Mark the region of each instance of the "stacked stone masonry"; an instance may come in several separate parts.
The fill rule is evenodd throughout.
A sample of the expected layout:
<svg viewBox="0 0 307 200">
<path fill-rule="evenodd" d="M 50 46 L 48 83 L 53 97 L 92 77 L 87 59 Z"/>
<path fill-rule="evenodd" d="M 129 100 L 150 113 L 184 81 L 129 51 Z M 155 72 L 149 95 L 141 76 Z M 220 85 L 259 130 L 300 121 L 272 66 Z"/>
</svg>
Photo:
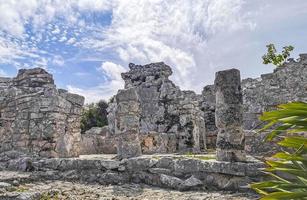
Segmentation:
<svg viewBox="0 0 307 200">
<path fill-rule="evenodd" d="M 307 54 L 301 54 L 298 61 L 291 59 L 287 62 L 281 66 L 276 68 L 273 73 L 264 74 L 259 78 L 254 79 L 250 78 L 244 79 L 242 82 L 243 93 L 244 109 L 244 128 L 248 130 L 258 128 L 261 123 L 257 120 L 259 116 L 262 112 L 270 110 L 275 109 L 276 105 L 284 103 L 296 101 L 300 101 L 307 102 Z"/>
<path fill-rule="evenodd" d="M 165 154 L 147 155 L 131 158 L 121 160 L 113 159 L 114 155 L 85 156 L 78 158 L 49 158 L 51 159 L 31 157 L 13 151 L 0 154 L 0 170 L 23 171 L 31 172 L 31 181 L 48 180 L 62 180 L 74 182 L 81 182 L 89 184 L 93 183 L 97 183 L 105 185 L 114 184 L 137 183 L 144 183 L 148 185 L 179 190 L 219 190 L 242 191 L 247 191 L 247 184 L 254 181 L 259 181 L 264 178 L 259 168 L 264 167 L 263 163 L 251 158 L 244 162 L 230 162 L 216 161 L 213 157 L 204 155 L 191 157 L 182 155 L 169 155 Z"/>
<path fill-rule="evenodd" d="M 134 146 L 138 149 L 137 144 L 140 143 L 141 153 L 145 154 L 160 153 L 191 152 L 195 153 L 205 151 L 206 147 L 215 148 L 218 130 L 215 123 L 216 105 L 216 85 L 205 86 L 202 94 L 198 95 L 191 91 L 182 91 L 168 78 L 172 73 L 171 68 L 163 63 L 152 63 L 145 66 L 129 64 L 130 71 L 122 74 L 126 87 L 111 99 L 108 110 L 108 127 L 89 131 L 81 136 L 79 126 L 81 109 L 84 101 L 83 97 L 56 88 L 52 76 L 42 69 L 20 70 L 16 78 L 0 78 L 0 130 L 1 142 L 0 151 L 18 149 L 33 152 L 42 156 L 53 157 L 63 157 L 76 156 L 80 154 L 103 153 L 116 153 L 116 149 L 122 140 L 127 140 L 122 145 Z M 246 148 L 248 152 L 256 153 L 269 150 L 257 141 L 261 141 L 251 130 L 259 127 L 258 117 L 263 111 L 274 109 L 276 105 L 290 101 L 307 101 L 307 55 L 303 53 L 298 61 L 290 60 L 282 66 L 275 69 L 273 73 L 263 75 L 256 79 L 249 78 L 242 81 L 243 105 L 243 122 L 246 138 Z M 139 155 L 140 151 L 135 149 L 135 155 Z M 132 101 L 130 93 L 135 94 Z"/>
<path fill-rule="evenodd" d="M 205 86 L 201 95 L 197 95 L 191 91 L 182 91 L 169 80 L 169 77 L 172 73 L 171 68 L 163 63 L 154 63 L 144 66 L 129 64 L 130 71 L 122 74 L 125 84 L 125 89 L 133 88 L 136 89 L 139 99 L 141 112 L 140 119 L 140 138 L 142 152 L 146 154 L 148 153 L 185 152 L 189 151 L 195 152 L 204 151 L 206 147 L 215 148 L 218 131 L 215 122 L 216 100 L 216 85 L 211 85 Z M 290 60 L 282 66 L 275 69 L 273 73 L 263 75 L 259 78 L 255 79 L 250 78 L 242 80 L 241 85 L 243 97 L 243 126 L 246 137 L 246 148 L 247 152 L 255 154 L 260 153 L 265 153 L 269 148 L 255 141 L 260 141 L 264 134 L 260 135 L 256 133 L 252 130 L 260 128 L 261 124 L 258 120 L 259 115 L 264 111 L 274 109 L 278 104 L 293 101 L 307 101 L 307 55 L 302 54 L 298 61 Z M 115 133 L 116 126 L 115 121 L 115 114 L 118 106 L 115 100 L 109 104 L 109 127 L 111 135 Z"/>
<path fill-rule="evenodd" d="M 127 107 L 126 113 L 130 112 L 129 117 L 126 121 L 131 120 L 131 123 L 138 123 L 138 129 L 142 152 L 145 154 L 158 153 L 165 153 L 184 152 L 188 151 L 195 152 L 199 152 L 205 149 L 205 123 L 203 119 L 204 112 L 201 109 L 201 96 L 191 91 L 182 91 L 167 78 L 172 74 L 171 68 L 163 63 L 153 63 L 145 66 L 129 64 L 130 71 L 122 74 L 125 84 L 125 90 L 121 90 L 114 98 L 109 107 L 109 125 L 110 131 L 117 135 L 119 129 L 125 128 L 129 123 L 122 124 L 118 122 L 121 117 L 120 110 L 124 109 L 123 104 L 124 95 L 122 93 L 125 91 L 135 91 L 137 98 L 135 102 L 139 103 L 139 113 L 133 113 L 133 109 L 138 109 L 134 104 L 130 104 L 131 109 Z"/>
<path fill-rule="evenodd" d="M 215 119 L 218 130 L 216 149 L 217 158 L 218 160 L 234 162 L 239 161 L 245 161 L 246 157 L 244 149 L 245 143 L 245 137 L 242 126 L 243 120 L 243 101 L 242 97 L 241 84 L 240 71 L 236 69 L 226 70 L 217 72 L 215 80 L 216 102 Z"/>
<path fill-rule="evenodd" d="M 260 77 L 255 79 L 251 78 L 243 79 L 241 84 L 243 96 L 243 126 L 246 137 L 246 147 L 247 152 L 254 154 L 262 153 L 266 154 L 270 148 L 272 144 L 265 146 L 261 143 L 264 134 L 260 135 L 252 131 L 261 128 L 262 124 L 258 119 L 262 112 L 275 109 L 277 105 L 284 103 L 298 101 L 307 102 L 307 54 L 301 54 L 299 59 L 296 61 L 292 59 L 289 60 L 281 66 L 276 68 L 273 73 L 264 74 Z M 207 146 L 214 147 L 216 143 L 217 130 L 215 122 L 215 89 L 214 85 L 209 85 L 204 87 L 202 94 L 203 99 L 202 108 L 205 114 L 204 118 L 206 126 Z"/>
<path fill-rule="evenodd" d="M 18 150 L 30 152 L 45 157 L 65 157 L 78 156 L 79 152 L 81 135 L 80 132 L 80 114 L 84 102 L 84 98 L 78 95 L 69 93 L 65 90 L 57 89 L 51 74 L 40 68 L 25 70 L 19 70 L 17 77 L 13 78 L 0 78 L 0 136 L 1 140 L 0 147 L 0 152 L 11 150 Z"/>
</svg>

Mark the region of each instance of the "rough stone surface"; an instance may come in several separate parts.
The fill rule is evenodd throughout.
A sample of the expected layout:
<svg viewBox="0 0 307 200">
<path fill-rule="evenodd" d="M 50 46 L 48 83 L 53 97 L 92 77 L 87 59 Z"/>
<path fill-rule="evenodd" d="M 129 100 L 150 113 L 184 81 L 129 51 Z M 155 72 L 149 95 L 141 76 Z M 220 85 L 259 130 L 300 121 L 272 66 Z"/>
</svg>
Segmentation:
<svg viewBox="0 0 307 200">
<path fill-rule="evenodd" d="M 39 181 L 56 180 L 68 181 L 92 184 L 97 183 L 104 185 L 112 184 L 143 183 L 150 185 L 179 190 L 214 190 L 249 191 L 242 187 L 253 181 L 260 181 L 264 175 L 258 170 L 264 166 L 261 162 L 250 158 L 245 162 L 230 162 L 218 161 L 213 158 L 209 159 L 204 159 L 204 155 L 192 157 L 181 155 L 172 155 L 168 154 L 154 155 L 145 155 L 137 157 L 119 160 L 114 160 L 115 154 L 110 157 L 110 155 L 105 155 L 83 156 L 79 158 L 51 158 L 27 157 L 31 162 L 31 168 L 27 170 L 27 175 L 17 174 L 10 176 L 11 172 L 2 175 L 0 170 L 0 182 L 5 182 L 13 185 L 16 179 L 20 183 Z M 2 170 L 6 170 L 23 171 L 20 166 L 21 161 L 24 157 L 10 158 L 9 161 L 5 161 Z"/>
<path fill-rule="evenodd" d="M 263 124 L 258 118 L 264 110 L 265 111 L 276 109 L 277 105 L 284 103 L 296 101 L 300 101 L 307 102 L 307 61 L 306 54 L 301 54 L 299 60 L 295 61 L 292 59 L 275 69 L 273 73 L 264 74 L 260 77 L 255 79 L 251 78 L 243 79 L 241 83 L 243 96 L 243 128 L 246 130 L 252 130 L 261 128 Z M 209 85 L 204 87 L 202 94 L 202 109 L 205 114 L 205 118 L 207 142 L 208 147 L 215 147 L 215 139 L 217 135 L 217 130 L 214 117 L 215 109 L 215 89 L 213 85 Z M 247 139 L 246 144 L 249 146 L 246 151 L 253 150 L 249 153 L 263 152 L 263 148 L 268 149 L 270 148 L 271 144 L 265 146 L 260 144 L 260 142 L 264 135 L 253 135 L 252 137 L 256 142 Z M 247 134 L 247 137 L 251 138 L 251 134 Z"/>
<path fill-rule="evenodd" d="M 266 141 L 264 142 L 266 135 L 270 132 L 261 132 L 261 133 L 257 130 L 245 130 L 245 150 L 248 155 L 258 156 L 262 157 L 266 157 L 271 156 L 276 153 L 282 151 L 282 147 L 276 144 L 276 141 Z"/>
<path fill-rule="evenodd" d="M 206 132 L 206 144 L 208 148 L 215 149 L 216 145 L 216 139 L 218 131 L 215 122 L 215 110 L 216 100 L 215 89 L 214 85 L 207 85 L 209 86 L 205 86 L 202 92 L 202 98 L 203 96 L 201 109 L 202 109 L 204 113 L 204 117 Z"/>
<path fill-rule="evenodd" d="M 307 59 L 306 54 L 301 54 L 299 61 L 290 60 L 281 66 L 276 68 L 273 73 L 264 74 L 259 78 L 254 79 L 250 78 L 242 80 L 243 97 L 244 107 L 244 116 L 243 120 L 245 129 L 256 129 L 261 127 L 262 123 L 258 119 L 259 115 L 264 111 L 275 109 L 277 105 L 284 103 L 296 101 L 300 101 L 307 102 Z"/>
<path fill-rule="evenodd" d="M 128 89 L 119 91 L 116 97 L 117 106 L 117 110 L 115 112 L 115 134 L 117 137 L 117 154 L 119 158 L 128 158 L 137 156 L 142 155 L 140 142 L 139 137 L 140 125 L 139 121 L 140 115 L 140 107 L 138 94 L 134 88 L 130 88 Z"/>
<path fill-rule="evenodd" d="M 236 193 L 224 191 L 185 191 L 185 192 L 155 187 L 151 187 L 146 185 L 140 184 L 109 185 L 105 186 L 97 184 L 93 184 L 89 185 L 80 183 L 64 181 L 40 181 L 33 183 L 26 183 L 18 185 L 11 191 L 5 191 L 0 194 L 0 200 L 15 200 L 26 199 L 23 197 L 33 197 L 28 199 L 34 200 L 39 199 L 52 199 L 65 200 L 69 199 L 78 200 L 82 200 L 86 199 L 93 200 L 144 200 L 174 200 L 172 199 L 181 200 L 219 200 L 223 199 L 228 200 L 249 200 L 256 199 L 258 196 L 252 193 Z"/>
<path fill-rule="evenodd" d="M 246 156 L 244 149 L 245 143 L 245 137 L 242 126 L 243 118 L 243 103 L 241 87 L 240 71 L 236 69 L 229 69 L 231 70 L 220 71 L 216 73 L 215 83 L 216 97 L 215 122 L 218 129 L 218 133 L 216 146 L 217 150 L 217 159 L 224 161 L 244 161 Z"/>
<path fill-rule="evenodd" d="M 93 154 L 116 154 L 117 150 L 116 149 L 116 138 L 112 137 L 110 137 L 110 134 L 108 126 L 104 126 L 106 127 L 94 127 L 87 131 L 83 134 L 81 134 L 80 150 L 80 154 L 82 155 Z"/>
<path fill-rule="evenodd" d="M 31 152 L 46 157 L 67 157 L 79 155 L 80 131 L 80 115 L 84 100 L 84 98 L 78 95 L 69 93 L 66 90 L 56 89 L 52 75 L 48 73 L 44 70 L 39 68 L 24 70 L 19 70 L 17 77 L 10 79 L 0 78 L 0 152 L 16 149 Z"/>
<path fill-rule="evenodd" d="M 201 110 L 201 96 L 191 91 L 182 91 L 170 81 L 168 77 L 172 74 L 171 68 L 163 63 L 154 63 L 143 66 L 131 64 L 129 65 L 130 71 L 122 74 L 125 84 L 125 90 L 134 90 L 137 94 L 139 104 L 139 108 L 131 106 L 127 107 L 119 106 L 122 104 L 121 91 L 113 98 L 113 102 L 109 106 L 109 111 L 108 118 L 110 131 L 116 135 L 118 128 L 117 117 L 119 110 L 126 109 L 132 111 L 129 116 L 133 123 L 138 123 L 139 138 L 141 147 L 143 153 L 158 153 L 185 152 L 189 151 L 198 152 L 206 148 L 205 139 L 205 124 L 203 118 L 203 113 Z M 134 109 L 139 109 L 139 113 L 133 115 Z"/>
</svg>

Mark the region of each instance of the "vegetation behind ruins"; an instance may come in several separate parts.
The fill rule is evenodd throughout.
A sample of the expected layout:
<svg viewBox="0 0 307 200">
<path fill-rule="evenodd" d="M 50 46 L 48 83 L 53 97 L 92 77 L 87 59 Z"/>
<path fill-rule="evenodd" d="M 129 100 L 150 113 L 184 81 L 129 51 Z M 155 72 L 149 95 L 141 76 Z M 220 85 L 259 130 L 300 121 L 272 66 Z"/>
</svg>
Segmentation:
<svg viewBox="0 0 307 200">
<path fill-rule="evenodd" d="M 283 47 L 281 54 L 277 54 L 277 51 L 274 44 L 268 44 L 266 47 L 268 52 L 264 55 L 262 56 L 263 62 L 263 64 L 272 64 L 278 67 L 282 65 L 287 59 L 290 55 L 290 52 L 294 50 L 294 47 L 290 45 L 288 46 Z"/>
<path fill-rule="evenodd" d="M 107 110 L 108 104 L 106 101 L 102 100 L 97 103 L 92 103 L 85 106 L 84 107 L 81 118 L 81 123 L 80 125 L 81 129 L 81 133 L 83 133 L 93 127 L 102 127 L 108 125 L 107 114 Z"/>
</svg>

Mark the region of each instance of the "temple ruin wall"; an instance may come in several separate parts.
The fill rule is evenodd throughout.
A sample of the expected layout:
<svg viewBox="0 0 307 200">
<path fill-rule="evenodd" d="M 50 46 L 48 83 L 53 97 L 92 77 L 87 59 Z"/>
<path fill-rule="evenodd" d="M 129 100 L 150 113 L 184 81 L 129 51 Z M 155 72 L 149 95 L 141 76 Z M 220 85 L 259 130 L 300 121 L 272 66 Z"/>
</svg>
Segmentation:
<svg viewBox="0 0 307 200">
<path fill-rule="evenodd" d="M 11 150 L 19 150 L 33 153 L 45 157 L 65 157 L 78 156 L 79 152 L 81 135 L 80 132 L 80 120 L 81 110 L 84 103 L 84 97 L 56 88 L 52 75 L 48 73 L 44 70 L 39 68 L 24 70 L 19 70 L 18 75 L 14 78 L 0 78 L 0 136 L 1 140 L 0 147 L 0 152 Z"/>
</svg>

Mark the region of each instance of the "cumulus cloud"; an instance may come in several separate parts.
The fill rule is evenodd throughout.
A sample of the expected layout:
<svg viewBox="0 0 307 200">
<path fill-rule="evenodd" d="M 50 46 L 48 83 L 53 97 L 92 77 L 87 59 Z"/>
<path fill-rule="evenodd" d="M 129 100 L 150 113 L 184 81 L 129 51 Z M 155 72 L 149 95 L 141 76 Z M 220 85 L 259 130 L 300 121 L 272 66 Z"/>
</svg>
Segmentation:
<svg viewBox="0 0 307 200">
<path fill-rule="evenodd" d="M 301 18 L 307 11 L 307 3 L 302 0 L 294 0 L 290 6 L 287 0 L 280 0 L 278 6 L 274 1 L 261 0 L 257 1 L 235 0 L 195 0 L 191 1 L 183 0 L 152 0 L 148 1 L 138 0 L 76 0 L 72 1 L 54 0 L 22 0 L 18 1 L 8 0 L 0 0 L 0 63 L 10 63 L 17 67 L 47 66 L 47 64 L 62 65 L 66 64 L 64 56 L 55 59 L 54 55 L 62 55 L 57 52 L 49 52 L 50 49 L 41 49 L 46 44 L 59 42 L 63 45 L 69 45 L 79 48 L 75 58 L 90 57 L 91 62 L 97 62 L 103 60 L 109 60 L 109 62 L 102 62 L 99 72 L 107 79 L 91 88 L 85 88 L 68 85 L 69 90 L 86 96 L 88 102 L 110 97 L 123 85 L 120 74 L 130 62 L 141 64 L 164 61 L 173 68 L 174 74 L 171 79 L 183 89 L 192 89 L 200 92 L 204 85 L 213 83 L 215 71 L 226 68 L 235 67 L 239 68 L 244 76 L 264 72 L 264 68 L 259 67 L 264 44 L 259 42 L 258 38 L 264 36 L 259 29 L 275 32 L 272 28 L 284 23 L 289 17 Z M 95 21 L 93 13 L 105 13 L 112 14 L 107 25 L 98 24 L 100 20 Z M 24 58 L 30 58 L 33 64 L 23 63 Z M 263 42 L 275 42 L 276 38 L 268 38 Z M 278 30 L 281 35 L 286 32 Z M 29 26 L 33 32 L 29 33 Z M 75 72 L 76 76 L 82 75 Z M 88 19 L 92 17 L 94 22 Z"/>
<path fill-rule="evenodd" d="M 226 35 L 242 30 L 250 30 L 254 29 L 255 25 L 249 18 L 248 14 L 244 12 L 243 8 L 244 4 L 244 0 L 235 0 L 231 1 L 225 0 L 197 0 L 193 1 L 179 0 L 171 0 L 167 1 L 159 0 L 150 1 L 134 0 L 129 1 L 121 0 L 115 0 L 113 4 L 111 25 L 101 33 L 103 39 L 91 38 L 86 38 L 81 42 L 82 46 L 94 48 L 101 50 L 110 49 L 117 52 L 119 58 L 125 63 L 134 62 L 140 64 L 163 61 L 172 66 L 174 70 L 173 80 L 184 89 L 196 89 L 200 90 L 196 83 L 197 81 L 191 78 L 195 73 L 199 73 L 199 69 L 205 66 L 210 59 L 200 59 L 207 55 L 212 55 L 216 48 L 209 49 L 208 42 L 216 39 L 222 33 Z M 207 73 L 213 73 L 213 69 L 212 71 Z"/>
<path fill-rule="evenodd" d="M 33 66 L 42 66 L 44 59 L 32 59 L 33 56 L 40 57 L 42 52 L 42 47 L 41 42 L 46 42 L 55 41 L 64 42 L 66 41 L 69 46 L 75 42 L 73 39 L 67 40 L 67 30 L 74 29 L 79 30 L 82 14 L 89 11 L 96 12 L 103 12 L 110 8 L 110 1 L 100 0 L 76 0 L 72 1 L 52 0 L 22 0 L 18 1 L 12 0 L 0 0 L 0 62 L 10 63 L 15 67 L 26 66 L 24 59 L 30 58 Z M 58 24 L 61 26 L 55 25 L 51 24 Z M 89 23 L 88 27 L 92 27 Z"/>
<path fill-rule="evenodd" d="M 75 86 L 69 85 L 67 86 L 68 90 L 69 91 L 84 96 L 86 100 L 86 103 L 96 102 L 102 99 L 108 100 L 110 98 L 115 94 L 116 94 L 117 90 L 122 89 L 124 86 L 124 82 L 121 77 L 121 73 L 126 72 L 125 68 L 120 65 L 107 61 L 108 62 L 103 62 L 98 71 L 107 76 L 107 78 L 106 82 L 102 83 L 99 85 L 91 88 L 83 89 Z"/>
</svg>

